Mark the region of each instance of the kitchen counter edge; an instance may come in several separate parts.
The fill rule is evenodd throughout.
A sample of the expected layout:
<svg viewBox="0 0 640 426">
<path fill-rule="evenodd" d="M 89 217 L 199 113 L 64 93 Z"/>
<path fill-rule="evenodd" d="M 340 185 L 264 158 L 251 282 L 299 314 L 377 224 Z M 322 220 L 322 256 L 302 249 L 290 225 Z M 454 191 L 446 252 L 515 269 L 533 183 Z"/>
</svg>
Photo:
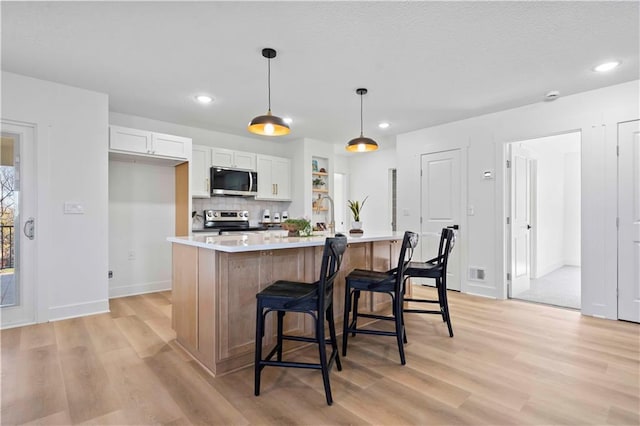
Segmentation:
<svg viewBox="0 0 640 426">
<path fill-rule="evenodd" d="M 329 236 L 293 237 L 277 238 L 273 236 L 266 236 L 263 234 L 239 234 L 231 236 L 203 235 L 198 235 L 179 237 L 167 237 L 168 242 L 231 253 L 267 250 L 271 250 L 306 247 L 320 246 L 324 245 L 325 239 Z M 389 232 L 387 233 L 374 233 L 357 236 L 346 235 L 348 243 L 362 243 L 366 242 L 396 240 L 402 239 L 404 233 L 398 232 Z"/>
</svg>

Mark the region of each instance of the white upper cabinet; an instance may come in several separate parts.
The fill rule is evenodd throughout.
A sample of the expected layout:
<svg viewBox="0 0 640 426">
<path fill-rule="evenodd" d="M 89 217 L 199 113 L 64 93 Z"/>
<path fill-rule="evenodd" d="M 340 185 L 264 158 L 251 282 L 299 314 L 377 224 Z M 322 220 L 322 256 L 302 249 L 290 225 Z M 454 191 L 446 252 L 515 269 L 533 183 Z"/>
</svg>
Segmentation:
<svg viewBox="0 0 640 426">
<path fill-rule="evenodd" d="M 193 145 L 192 149 L 191 172 L 190 187 L 191 185 L 191 195 L 195 198 L 210 198 L 210 179 L 211 153 L 212 149 L 210 147 Z"/>
<path fill-rule="evenodd" d="M 291 199 L 291 161 L 286 158 L 275 157 L 263 155 L 257 155 L 258 192 L 255 199 L 268 200 L 274 200 L 287 201 Z"/>
<path fill-rule="evenodd" d="M 137 153 L 148 154 L 151 146 L 151 138 L 152 132 L 115 126 L 110 126 L 110 143 L 109 148 L 112 150 L 124 151 Z"/>
<path fill-rule="evenodd" d="M 255 171 L 256 169 L 256 154 L 252 153 L 231 150 L 219 148 L 212 148 L 212 165 L 220 167 L 235 168 L 250 170 Z"/>
<path fill-rule="evenodd" d="M 152 133 L 152 154 L 162 156 L 177 158 L 188 158 L 188 153 L 191 149 L 191 139 L 177 136 L 157 133 Z"/>
<path fill-rule="evenodd" d="M 132 154 L 140 154 L 152 157 L 162 157 L 187 160 L 191 149 L 191 139 L 183 137 L 158 133 L 147 131 L 116 126 L 110 126 L 109 150 Z"/>
</svg>

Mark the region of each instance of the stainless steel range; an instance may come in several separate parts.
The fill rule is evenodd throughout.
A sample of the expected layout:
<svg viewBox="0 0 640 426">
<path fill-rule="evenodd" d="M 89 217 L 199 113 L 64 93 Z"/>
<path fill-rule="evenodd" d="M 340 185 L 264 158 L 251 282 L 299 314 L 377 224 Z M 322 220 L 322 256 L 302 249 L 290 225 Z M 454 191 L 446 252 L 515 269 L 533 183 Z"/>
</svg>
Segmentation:
<svg viewBox="0 0 640 426">
<path fill-rule="evenodd" d="M 225 232 L 242 231 L 261 230 L 265 229 L 264 227 L 254 226 L 250 226 L 249 216 L 249 212 L 245 210 L 204 210 L 204 227 L 203 231 L 209 232 L 214 231 Z"/>
</svg>

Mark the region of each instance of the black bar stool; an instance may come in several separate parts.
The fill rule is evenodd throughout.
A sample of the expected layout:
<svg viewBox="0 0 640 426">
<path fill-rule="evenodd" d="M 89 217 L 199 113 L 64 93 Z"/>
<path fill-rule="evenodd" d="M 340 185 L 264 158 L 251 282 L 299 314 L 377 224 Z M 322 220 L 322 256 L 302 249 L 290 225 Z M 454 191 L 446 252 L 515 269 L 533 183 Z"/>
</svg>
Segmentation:
<svg viewBox="0 0 640 426">
<path fill-rule="evenodd" d="M 404 301 L 409 302 L 439 304 L 439 310 L 413 309 L 405 308 L 403 313 L 412 313 L 435 314 L 441 315 L 443 319 L 447 324 L 450 337 L 453 337 L 453 333 L 447 298 L 447 267 L 449 255 L 455 244 L 455 234 L 453 229 L 443 228 L 441 235 L 438 252 L 438 256 L 425 262 L 410 262 L 405 272 L 405 281 L 412 277 L 423 278 L 431 278 L 435 279 L 436 287 L 438 296 L 438 300 L 421 299 L 413 298 L 404 298 Z"/>
<path fill-rule="evenodd" d="M 255 354 L 255 396 L 260 395 L 260 378 L 262 369 L 266 366 L 290 367 L 322 370 L 325 391 L 327 403 L 331 406 L 332 400 L 329 378 L 329 372 L 335 360 L 339 372 L 342 368 L 339 358 L 333 311 L 333 287 L 347 243 L 346 237 L 339 234 L 334 238 L 326 238 L 323 254 L 319 280 L 313 284 L 280 280 L 272 284 L 257 294 L 257 304 Z M 283 340 L 313 342 L 319 344 L 319 364 L 282 361 Z M 292 336 L 283 334 L 283 322 L 286 312 L 300 312 L 310 314 L 315 320 L 315 337 Z M 267 314 L 273 311 L 277 312 L 277 344 L 263 360 L 262 358 L 262 341 L 265 329 L 264 325 Z M 325 318 L 329 326 L 330 338 L 325 340 L 325 331 L 324 326 Z M 332 352 L 327 360 L 326 344 L 331 344 Z M 270 359 L 277 353 L 277 360 Z"/>
<path fill-rule="evenodd" d="M 364 334 L 392 336 L 396 336 L 402 365 L 406 364 L 403 345 L 404 331 L 402 312 L 403 289 L 405 270 L 411 258 L 418 241 L 418 234 L 406 230 L 404 236 L 397 267 L 387 272 L 380 272 L 357 269 L 353 270 L 346 278 L 343 336 L 342 355 L 346 357 L 348 333 L 354 336 L 359 333 Z M 358 302 L 362 291 L 390 294 L 392 301 L 392 316 L 358 313 Z M 357 321 L 359 317 L 371 318 L 395 322 L 395 332 L 387 331 L 357 328 Z M 353 315 L 350 323 L 349 319 L 351 311 Z"/>
</svg>

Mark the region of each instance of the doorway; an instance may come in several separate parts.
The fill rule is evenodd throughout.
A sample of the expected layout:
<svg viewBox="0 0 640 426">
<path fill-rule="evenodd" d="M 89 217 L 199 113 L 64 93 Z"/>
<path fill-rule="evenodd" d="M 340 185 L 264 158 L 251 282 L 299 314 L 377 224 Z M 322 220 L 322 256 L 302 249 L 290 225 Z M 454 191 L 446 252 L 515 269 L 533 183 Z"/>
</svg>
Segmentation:
<svg viewBox="0 0 640 426">
<path fill-rule="evenodd" d="M 35 190 L 35 148 L 34 131 L 32 127 L 1 121 L 0 176 L 1 195 L 0 200 L 0 242 L 1 246 L 0 267 L 2 328 L 29 324 L 35 322 L 35 241 L 36 233 L 35 210 L 36 203 Z"/>
<path fill-rule="evenodd" d="M 333 218 L 335 222 L 335 232 L 347 232 L 349 228 L 346 218 L 347 192 L 346 190 L 347 186 L 347 175 L 340 173 L 334 173 L 334 182 L 333 184 L 334 188 L 333 192 L 334 202 L 334 211 L 335 217 Z"/>
<path fill-rule="evenodd" d="M 563 134 L 509 143 L 509 155 L 508 170 L 510 194 L 508 251 L 510 260 L 509 285 L 509 298 L 518 299 L 576 309 L 581 308 L 581 167 L 580 156 L 581 132 L 571 132 Z"/>
</svg>

